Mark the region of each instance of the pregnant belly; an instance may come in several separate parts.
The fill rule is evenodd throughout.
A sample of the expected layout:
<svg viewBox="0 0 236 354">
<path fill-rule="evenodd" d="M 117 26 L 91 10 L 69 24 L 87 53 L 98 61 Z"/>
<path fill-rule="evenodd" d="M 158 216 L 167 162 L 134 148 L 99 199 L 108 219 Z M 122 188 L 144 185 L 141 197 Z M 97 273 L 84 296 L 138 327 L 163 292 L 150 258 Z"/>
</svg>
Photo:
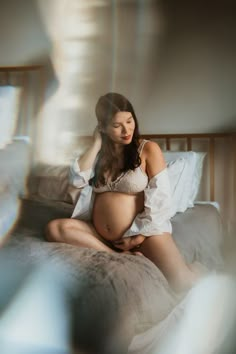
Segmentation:
<svg viewBox="0 0 236 354">
<path fill-rule="evenodd" d="M 104 239 L 108 240 L 113 241 L 117 240 L 121 238 L 125 232 L 131 225 L 136 215 L 142 211 L 144 206 L 144 196 L 142 192 L 136 195 L 132 195 L 114 192 L 104 192 L 106 193 L 96 194 L 93 211 L 93 224 L 97 231 Z"/>
</svg>

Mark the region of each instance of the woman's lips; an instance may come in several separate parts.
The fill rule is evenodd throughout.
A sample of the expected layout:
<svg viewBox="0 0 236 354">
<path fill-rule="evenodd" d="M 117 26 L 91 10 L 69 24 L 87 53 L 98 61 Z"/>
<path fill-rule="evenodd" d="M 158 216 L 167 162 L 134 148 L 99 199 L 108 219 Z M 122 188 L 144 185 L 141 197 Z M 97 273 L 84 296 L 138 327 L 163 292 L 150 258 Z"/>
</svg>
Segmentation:
<svg viewBox="0 0 236 354">
<path fill-rule="evenodd" d="M 127 136 L 121 138 L 124 140 L 130 140 L 131 136 L 131 135 Z"/>
</svg>

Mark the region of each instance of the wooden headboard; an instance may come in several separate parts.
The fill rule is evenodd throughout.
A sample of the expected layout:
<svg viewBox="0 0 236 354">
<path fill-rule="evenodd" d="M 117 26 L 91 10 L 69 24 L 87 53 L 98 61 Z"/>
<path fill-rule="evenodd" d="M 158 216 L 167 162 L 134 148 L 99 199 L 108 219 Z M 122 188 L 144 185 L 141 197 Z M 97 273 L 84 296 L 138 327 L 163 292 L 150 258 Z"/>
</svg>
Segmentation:
<svg viewBox="0 0 236 354">
<path fill-rule="evenodd" d="M 230 144 L 227 146 L 232 146 L 231 151 L 233 155 L 233 144 L 236 134 L 227 132 L 225 133 L 217 133 L 183 134 L 143 134 L 141 138 L 157 141 L 163 150 L 186 151 L 190 151 L 192 150 L 197 151 L 201 151 L 201 146 L 204 141 L 204 149 L 203 151 L 207 152 L 208 158 L 209 180 L 209 197 L 210 201 L 215 201 L 215 157 L 216 153 L 217 145 L 219 141 L 224 144 Z"/>
</svg>

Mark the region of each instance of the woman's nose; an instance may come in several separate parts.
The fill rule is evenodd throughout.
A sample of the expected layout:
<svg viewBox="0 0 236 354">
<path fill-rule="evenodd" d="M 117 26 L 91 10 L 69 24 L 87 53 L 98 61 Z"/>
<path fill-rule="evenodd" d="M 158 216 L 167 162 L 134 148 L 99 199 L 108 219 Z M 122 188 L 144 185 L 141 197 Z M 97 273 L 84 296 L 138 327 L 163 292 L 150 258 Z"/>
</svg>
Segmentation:
<svg viewBox="0 0 236 354">
<path fill-rule="evenodd" d="M 128 132 L 128 127 L 124 126 L 123 127 L 122 131 L 124 134 Z"/>
</svg>

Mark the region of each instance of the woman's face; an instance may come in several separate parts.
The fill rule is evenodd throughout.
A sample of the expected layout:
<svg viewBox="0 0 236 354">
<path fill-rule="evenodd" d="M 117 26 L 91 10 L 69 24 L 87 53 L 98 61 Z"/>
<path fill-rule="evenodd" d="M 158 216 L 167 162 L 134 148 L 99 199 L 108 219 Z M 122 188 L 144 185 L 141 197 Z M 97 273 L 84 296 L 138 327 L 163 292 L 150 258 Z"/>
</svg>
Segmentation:
<svg viewBox="0 0 236 354">
<path fill-rule="evenodd" d="M 105 132 L 110 138 L 114 143 L 119 144 L 126 145 L 130 144 L 132 140 L 135 127 L 135 122 L 133 117 L 131 113 L 129 112 L 124 111 L 116 113 L 108 125 L 105 131 Z"/>
</svg>

